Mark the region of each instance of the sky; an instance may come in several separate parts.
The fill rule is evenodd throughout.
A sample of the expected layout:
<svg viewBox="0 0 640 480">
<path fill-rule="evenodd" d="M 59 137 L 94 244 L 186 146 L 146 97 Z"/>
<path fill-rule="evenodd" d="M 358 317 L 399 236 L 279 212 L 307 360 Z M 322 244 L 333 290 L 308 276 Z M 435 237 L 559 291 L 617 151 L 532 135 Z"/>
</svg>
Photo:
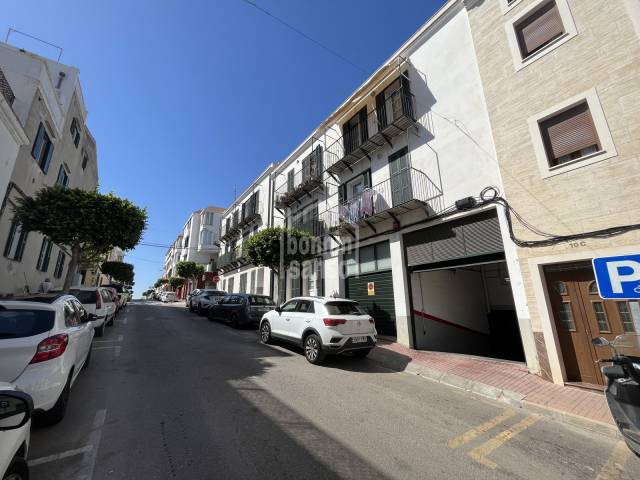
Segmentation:
<svg viewBox="0 0 640 480">
<path fill-rule="evenodd" d="M 255 3 L 349 60 L 360 68 L 338 58 L 242 0 L 56 0 L 3 0 L 3 13 L 0 24 L 3 40 L 10 27 L 62 47 L 61 62 L 79 68 L 86 107 L 89 113 L 87 123 L 97 143 L 100 192 L 120 195 L 147 209 L 149 220 L 142 242 L 171 245 L 192 211 L 211 205 L 227 208 L 234 200 L 234 192 L 241 193 L 268 164 L 281 161 L 442 5 L 445 0 L 251 0 Z M 160 278 L 166 248 L 140 245 L 126 254 L 125 261 L 134 264 L 136 297 Z M 12 32 L 8 43 L 56 59 L 59 51 Z"/>
</svg>

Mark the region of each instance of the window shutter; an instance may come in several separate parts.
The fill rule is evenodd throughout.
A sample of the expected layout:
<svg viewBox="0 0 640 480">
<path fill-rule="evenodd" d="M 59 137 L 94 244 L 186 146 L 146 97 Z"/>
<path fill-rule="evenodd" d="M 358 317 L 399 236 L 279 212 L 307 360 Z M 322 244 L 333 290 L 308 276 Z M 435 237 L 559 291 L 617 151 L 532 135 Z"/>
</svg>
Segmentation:
<svg viewBox="0 0 640 480">
<path fill-rule="evenodd" d="M 403 109 L 403 113 L 413 119 L 414 119 L 413 105 L 410 87 L 410 82 L 408 76 L 408 71 L 405 71 L 401 77 L 401 92 Z"/>
<path fill-rule="evenodd" d="M 287 175 L 287 182 L 288 190 L 289 192 L 293 190 L 294 188 L 294 173 L 293 169 L 289 171 Z"/>
<path fill-rule="evenodd" d="M 6 257 L 10 257 L 12 247 L 16 232 L 18 228 L 18 222 L 14 219 L 11 224 L 9 233 L 6 241 L 4 250 L 3 255 Z"/>
<path fill-rule="evenodd" d="M 552 162 L 560 157 L 571 154 L 595 145 L 597 149 L 600 149 L 600 144 L 593 120 L 586 102 L 583 103 L 541 123 L 541 130 L 548 156 Z"/>
<path fill-rule="evenodd" d="M 49 164 L 50 164 L 54 149 L 54 145 L 52 143 L 48 143 L 47 149 L 46 152 L 45 157 L 42 162 L 42 170 L 46 173 L 48 172 Z"/>
<path fill-rule="evenodd" d="M 346 184 L 343 184 L 339 186 L 338 191 L 338 202 L 340 206 L 345 200 L 346 198 Z"/>
<path fill-rule="evenodd" d="M 388 125 L 386 112 L 385 95 L 384 91 L 376 96 L 376 109 L 378 125 L 380 130 L 384 129 Z"/>
<path fill-rule="evenodd" d="M 564 33 L 564 28 L 561 17 L 555 2 L 551 2 L 546 5 L 534 13 L 517 27 L 519 31 L 519 37 L 521 52 L 524 57 L 529 55 L 551 41 Z"/>
<path fill-rule="evenodd" d="M 361 109 L 358 115 L 359 116 L 360 132 L 361 135 L 360 144 L 364 143 L 369 138 L 367 120 L 367 110 L 366 106 L 362 109 Z"/>
<path fill-rule="evenodd" d="M 365 189 L 371 187 L 371 170 L 366 170 L 363 175 L 363 184 Z"/>
</svg>

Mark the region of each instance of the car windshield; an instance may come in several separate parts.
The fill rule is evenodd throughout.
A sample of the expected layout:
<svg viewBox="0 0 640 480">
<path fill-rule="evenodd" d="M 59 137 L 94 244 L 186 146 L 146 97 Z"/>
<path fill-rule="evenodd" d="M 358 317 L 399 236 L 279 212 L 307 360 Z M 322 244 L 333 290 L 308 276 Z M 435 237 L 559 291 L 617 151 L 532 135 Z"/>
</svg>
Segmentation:
<svg viewBox="0 0 640 480">
<path fill-rule="evenodd" d="M 266 296 L 256 296 L 254 295 L 249 297 L 249 301 L 250 305 L 260 305 L 264 306 L 275 305 L 275 303 L 270 297 Z"/>
<path fill-rule="evenodd" d="M 96 292 L 92 290 L 70 290 L 68 294 L 75 296 L 81 303 L 86 304 L 94 304 L 96 301 Z"/>
<path fill-rule="evenodd" d="M 329 302 L 325 304 L 328 314 L 333 315 L 368 315 L 358 304 L 354 302 L 349 302 L 343 301 L 341 302 Z"/>
<path fill-rule="evenodd" d="M 0 306 L 0 339 L 19 338 L 34 336 L 48 331 L 53 328 L 55 316 L 55 312 L 50 310 L 26 309 L 4 309 Z"/>
</svg>

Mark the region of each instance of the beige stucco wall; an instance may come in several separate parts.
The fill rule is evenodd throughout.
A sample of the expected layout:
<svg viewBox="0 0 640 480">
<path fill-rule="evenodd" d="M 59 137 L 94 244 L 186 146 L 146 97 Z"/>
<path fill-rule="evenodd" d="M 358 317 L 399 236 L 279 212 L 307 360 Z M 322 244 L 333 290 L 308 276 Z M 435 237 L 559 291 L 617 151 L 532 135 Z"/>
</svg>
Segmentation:
<svg viewBox="0 0 640 480">
<path fill-rule="evenodd" d="M 524 0 L 504 15 L 498 0 L 469 0 L 467 6 L 506 197 L 515 210 L 529 222 L 544 231 L 559 234 L 570 234 L 639 222 L 640 210 L 637 200 L 640 187 L 640 45 L 627 0 L 567 0 L 577 31 L 577 35 L 531 64 L 516 72 L 504 25 L 539 0 Z M 617 153 L 614 157 L 564 173 L 544 178 L 538 165 L 528 123 L 529 118 L 575 96 L 595 88 Z M 549 356 L 549 364 L 541 357 L 543 373 L 558 382 L 562 382 L 563 368 L 541 276 L 541 264 L 591 258 L 606 252 L 640 251 L 640 230 L 607 239 L 588 239 L 576 244 L 562 243 L 551 247 L 518 249 L 533 329 L 536 334 L 539 356 Z M 516 235 L 523 239 L 541 239 L 517 224 Z"/>
</svg>

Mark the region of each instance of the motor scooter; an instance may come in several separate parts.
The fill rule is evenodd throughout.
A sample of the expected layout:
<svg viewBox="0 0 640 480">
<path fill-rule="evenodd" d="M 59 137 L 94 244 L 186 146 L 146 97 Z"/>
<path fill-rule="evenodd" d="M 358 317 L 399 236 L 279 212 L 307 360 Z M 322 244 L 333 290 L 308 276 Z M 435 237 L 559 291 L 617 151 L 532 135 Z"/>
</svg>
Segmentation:
<svg viewBox="0 0 640 480">
<path fill-rule="evenodd" d="M 600 363 L 612 363 L 601 367 L 601 371 L 607 379 L 607 385 L 605 393 L 609 407 L 615 422 L 627 445 L 640 458 L 640 334 L 631 333 L 617 336 L 611 343 L 605 337 L 597 337 L 592 340 L 593 345 L 600 347 L 607 346 L 612 350 L 612 358 L 599 360 Z"/>
</svg>

